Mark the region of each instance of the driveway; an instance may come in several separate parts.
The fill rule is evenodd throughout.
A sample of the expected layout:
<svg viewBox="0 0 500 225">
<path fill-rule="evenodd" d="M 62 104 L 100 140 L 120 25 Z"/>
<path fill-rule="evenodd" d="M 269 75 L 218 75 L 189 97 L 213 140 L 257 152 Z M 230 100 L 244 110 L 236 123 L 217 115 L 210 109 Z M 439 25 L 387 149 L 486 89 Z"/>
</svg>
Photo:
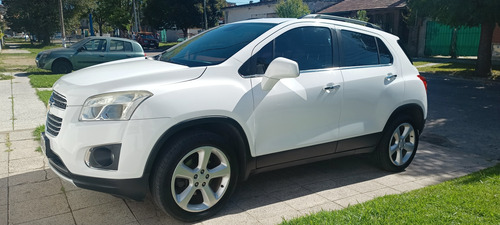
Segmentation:
<svg viewBox="0 0 500 225">
<path fill-rule="evenodd" d="M 211 219 L 201 222 L 201 224 L 276 224 L 286 219 L 304 215 L 321 210 L 337 210 L 387 194 L 396 194 L 435 184 L 473 172 L 497 164 L 494 156 L 498 156 L 498 151 L 482 150 L 476 149 L 495 145 L 494 139 L 483 138 L 484 143 L 473 144 L 483 131 L 478 124 L 465 123 L 461 119 L 468 121 L 476 114 L 465 116 L 454 111 L 465 110 L 463 114 L 471 113 L 468 109 L 461 109 L 461 101 L 434 97 L 440 94 L 447 95 L 447 92 L 435 93 L 443 89 L 436 86 L 441 82 L 447 84 L 455 81 L 442 80 L 438 77 L 429 76 L 429 96 L 430 108 L 428 125 L 413 164 L 405 172 L 393 174 L 383 171 L 374 166 L 368 158 L 362 156 L 337 159 L 260 174 L 241 184 L 227 206 L 221 212 Z M 29 79 L 17 74 L 14 80 L 0 81 L 1 120 L 0 139 L 0 224 L 171 224 L 179 223 L 155 207 L 149 196 L 142 202 L 119 199 L 110 195 L 77 188 L 70 184 L 60 180 L 48 167 L 47 159 L 36 150 L 39 144 L 31 135 L 32 130 L 44 121 L 45 108 L 36 97 L 35 90 L 29 87 Z M 465 90 L 483 90 L 477 85 L 470 85 Z M 477 92 L 476 98 L 495 100 L 495 98 L 482 98 L 481 94 L 490 92 Z M 449 114 L 438 111 L 440 107 L 449 108 Z M 499 102 L 486 102 L 481 106 L 491 106 Z M 492 135 L 499 137 L 493 129 L 488 128 Z M 472 130 L 465 135 L 460 131 Z M 20 113 L 21 109 L 33 113 Z M 462 95 L 455 93 L 457 99 Z"/>
</svg>

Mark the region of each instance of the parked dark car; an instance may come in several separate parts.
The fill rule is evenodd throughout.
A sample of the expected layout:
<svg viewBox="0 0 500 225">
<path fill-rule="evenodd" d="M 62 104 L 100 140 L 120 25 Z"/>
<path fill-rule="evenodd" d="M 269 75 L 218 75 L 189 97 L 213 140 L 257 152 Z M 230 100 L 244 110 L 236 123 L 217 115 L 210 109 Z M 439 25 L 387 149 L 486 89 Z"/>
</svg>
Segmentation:
<svg viewBox="0 0 500 225">
<path fill-rule="evenodd" d="M 139 32 L 137 36 L 137 42 L 144 48 L 158 48 L 159 46 L 159 40 L 155 38 L 153 34 L 150 32 Z"/>
<path fill-rule="evenodd" d="M 50 70 L 54 73 L 66 73 L 83 68 L 101 63 L 122 59 L 137 57 L 145 57 L 145 54 L 140 44 L 135 41 L 127 39 L 111 37 L 88 37 L 66 48 L 59 48 L 43 51 L 38 54 L 36 58 L 36 63 L 39 68 Z"/>
</svg>

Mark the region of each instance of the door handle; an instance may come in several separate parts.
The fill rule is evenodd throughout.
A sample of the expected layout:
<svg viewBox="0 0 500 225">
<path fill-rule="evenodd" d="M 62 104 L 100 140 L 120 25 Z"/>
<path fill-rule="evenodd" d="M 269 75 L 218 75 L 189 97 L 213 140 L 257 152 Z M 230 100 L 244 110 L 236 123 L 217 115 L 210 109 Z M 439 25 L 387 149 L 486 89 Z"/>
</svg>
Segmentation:
<svg viewBox="0 0 500 225">
<path fill-rule="evenodd" d="M 340 88 L 340 85 L 338 84 L 334 85 L 329 85 L 324 87 L 324 90 L 332 90 Z"/>
<path fill-rule="evenodd" d="M 397 75 L 396 74 L 388 73 L 385 79 L 388 80 L 393 80 L 397 78 Z"/>
<path fill-rule="evenodd" d="M 104 55 L 102 54 L 98 55 L 101 57 L 104 57 Z"/>
</svg>

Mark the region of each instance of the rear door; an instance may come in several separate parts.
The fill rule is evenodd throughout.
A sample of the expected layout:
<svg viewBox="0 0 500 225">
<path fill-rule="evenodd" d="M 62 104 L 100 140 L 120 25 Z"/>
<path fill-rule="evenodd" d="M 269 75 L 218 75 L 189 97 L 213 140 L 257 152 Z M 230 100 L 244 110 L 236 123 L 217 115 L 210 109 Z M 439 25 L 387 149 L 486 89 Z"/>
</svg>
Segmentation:
<svg viewBox="0 0 500 225">
<path fill-rule="evenodd" d="M 344 100 L 342 112 L 340 119 L 339 138 L 344 139 L 381 132 L 388 118 L 393 111 L 401 103 L 404 90 L 404 82 L 398 66 L 398 60 L 394 58 L 392 53 L 384 42 L 382 37 L 376 34 L 364 33 L 346 28 L 338 30 L 340 43 L 341 61 L 341 70 L 344 81 Z M 343 150 L 342 146 L 339 146 L 339 151 Z M 360 148 L 369 146 L 353 146 Z"/>
<path fill-rule="evenodd" d="M 137 57 L 137 54 L 134 53 L 132 43 L 120 40 L 110 40 L 110 48 L 107 56 L 106 61 L 110 61 L 124 59 L 133 57 Z"/>
</svg>

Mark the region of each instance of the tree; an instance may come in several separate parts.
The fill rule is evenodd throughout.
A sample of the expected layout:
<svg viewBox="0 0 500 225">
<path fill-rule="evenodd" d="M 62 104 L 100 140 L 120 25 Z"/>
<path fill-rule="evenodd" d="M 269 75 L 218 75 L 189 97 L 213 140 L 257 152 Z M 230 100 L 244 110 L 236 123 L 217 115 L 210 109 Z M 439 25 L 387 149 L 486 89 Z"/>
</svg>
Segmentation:
<svg viewBox="0 0 500 225">
<path fill-rule="evenodd" d="M 412 0 L 408 0 L 408 6 L 412 17 L 429 17 L 452 27 L 456 27 L 465 26 L 470 27 L 477 26 L 481 26 L 480 42 L 478 49 L 478 55 L 475 74 L 476 76 L 487 77 L 491 75 L 491 65 L 492 49 L 491 51 L 493 33 L 496 23 L 500 23 L 500 1 L 496 0 Z"/>
<path fill-rule="evenodd" d="M 58 0 L 39 0 L 35 1 L 29 0 L 3 0 L 3 3 L 6 8 L 6 20 L 9 27 L 13 30 L 19 32 L 28 32 L 37 36 L 38 39 L 42 41 L 44 45 L 50 44 L 50 37 L 60 29 L 59 19 Z M 79 17 L 85 1 L 75 0 L 64 0 L 63 11 L 65 19 L 64 23 L 71 27 Z"/>
<path fill-rule="evenodd" d="M 310 11 L 307 5 L 301 0 L 280 0 L 276 6 L 276 12 L 279 17 L 284 18 L 298 18 L 306 15 L 310 13 Z"/>
<path fill-rule="evenodd" d="M 130 26 L 131 22 L 131 12 L 132 8 L 131 4 L 129 0 L 94 0 L 92 4 L 90 5 L 89 10 L 92 14 L 94 22 L 98 24 L 100 36 L 102 36 L 103 28 L 104 25 L 108 25 L 112 27 L 116 28 L 122 31 L 121 33 L 126 30 Z"/>
<path fill-rule="evenodd" d="M 360 10 L 356 12 L 356 17 L 355 19 L 362 21 L 368 22 L 369 21 L 369 17 L 367 17 L 367 14 L 366 10 Z"/>
<path fill-rule="evenodd" d="M 203 0 L 185 0 L 181 1 L 177 0 L 148 0 L 144 11 L 146 22 L 151 26 L 157 28 L 176 28 L 182 30 L 185 38 L 188 36 L 187 32 L 189 28 L 198 27 L 203 27 Z M 206 0 L 207 6 L 207 21 L 209 27 L 217 26 L 219 20 L 222 16 L 221 8 L 225 7 L 225 0 Z"/>
</svg>

